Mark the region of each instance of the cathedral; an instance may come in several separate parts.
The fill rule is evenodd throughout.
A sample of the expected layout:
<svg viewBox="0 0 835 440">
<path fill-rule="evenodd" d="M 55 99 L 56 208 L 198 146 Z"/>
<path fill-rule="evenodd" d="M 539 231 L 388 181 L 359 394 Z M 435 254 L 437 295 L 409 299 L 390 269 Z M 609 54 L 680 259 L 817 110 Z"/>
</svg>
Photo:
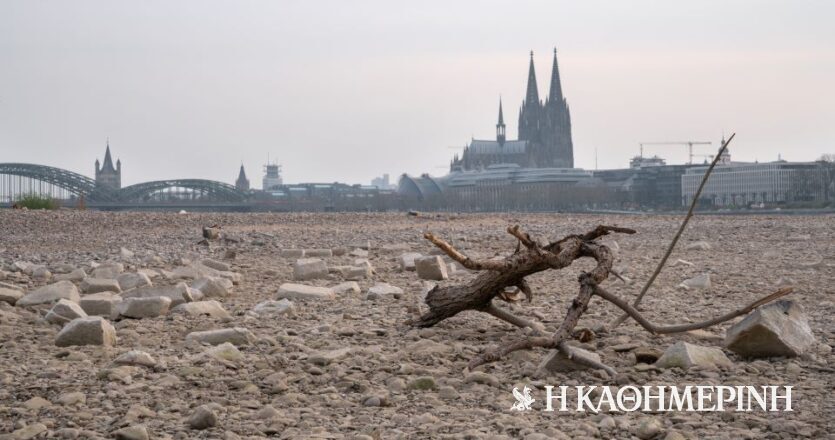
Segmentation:
<svg viewBox="0 0 835 440">
<path fill-rule="evenodd" d="M 574 168 L 570 114 L 567 102 L 562 91 L 555 48 L 549 93 L 543 102 L 539 96 L 532 51 L 530 60 L 526 96 L 520 108 L 517 140 L 506 140 L 506 131 L 501 100 L 500 100 L 495 140 L 480 140 L 474 139 L 465 147 L 461 156 L 456 155 L 451 163 L 451 171 L 478 170 L 497 164 L 515 164 L 524 168 Z"/>
</svg>

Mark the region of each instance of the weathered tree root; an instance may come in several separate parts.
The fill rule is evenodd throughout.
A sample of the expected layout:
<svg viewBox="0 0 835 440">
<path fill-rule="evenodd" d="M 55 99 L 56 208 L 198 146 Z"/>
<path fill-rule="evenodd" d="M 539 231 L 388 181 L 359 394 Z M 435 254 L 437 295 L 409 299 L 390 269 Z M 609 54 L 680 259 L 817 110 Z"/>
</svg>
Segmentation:
<svg viewBox="0 0 835 440">
<path fill-rule="evenodd" d="M 467 285 L 436 286 L 426 294 L 425 302 L 430 310 L 409 324 L 419 327 L 430 327 L 463 311 L 474 310 L 490 314 L 515 326 L 533 328 L 534 334 L 484 351 L 469 362 L 468 369 L 473 369 L 484 364 L 502 359 L 514 351 L 539 347 L 559 350 L 571 359 L 594 368 L 603 369 L 613 376 L 615 372 L 611 367 L 582 355 L 567 344 L 582 314 L 586 311 L 592 296 L 596 295 L 620 308 L 652 334 L 671 334 L 709 327 L 748 313 L 754 309 L 791 293 L 791 288 L 781 289 L 750 304 L 714 319 L 698 323 L 667 326 L 658 326 L 650 322 L 624 300 L 599 286 L 612 272 L 613 256 L 609 248 L 594 240 L 613 232 L 633 234 L 633 229 L 608 226 L 600 226 L 584 235 L 570 235 L 558 241 L 542 246 L 515 225 L 506 230 L 520 241 L 514 254 L 502 260 L 472 260 L 445 241 L 427 232 L 424 237 L 440 248 L 451 258 L 469 269 L 483 272 Z M 594 258 L 598 264 L 592 271 L 582 273 L 579 277 L 580 288 L 578 294 L 572 301 L 561 325 L 554 334 L 544 334 L 541 324 L 517 316 L 493 304 L 493 299 L 509 287 L 518 287 L 530 301 L 533 293 L 524 278 L 529 275 L 550 269 L 561 269 L 568 266 L 575 260 L 584 257 Z"/>
<path fill-rule="evenodd" d="M 497 312 L 491 301 L 508 287 L 518 287 L 528 298 L 532 297 L 532 293 L 524 278 L 529 275 L 549 269 L 560 269 L 568 266 L 576 259 L 589 255 L 589 246 L 606 248 L 593 243 L 594 239 L 616 232 L 633 234 L 635 230 L 609 226 L 599 226 L 585 235 L 572 235 L 550 244 L 541 247 L 525 233 L 521 232 L 517 225 L 508 229 L 508 233 L 518 238 L 525 248 L 502 260 L 473 260 L 458 251 L 448 243 L 428 232 L 423 236 L 445 252 L 448 256 L 469 270 L 485 271 L 468 285 L 435 287 L 427 293 L 425 301 L 430 310 L 411 324 L 420 327 L 430 327 L 465 310 L 475 310 L 490 313 L 515 325 L 519 318 L 510 318 L 510 312 Z M 601 280 L 605 279 L 611 266 L 610 260 L 607 268 L 600 274 Z M 607 248 L 605 252 L 611 257 Z"/>
</svg>

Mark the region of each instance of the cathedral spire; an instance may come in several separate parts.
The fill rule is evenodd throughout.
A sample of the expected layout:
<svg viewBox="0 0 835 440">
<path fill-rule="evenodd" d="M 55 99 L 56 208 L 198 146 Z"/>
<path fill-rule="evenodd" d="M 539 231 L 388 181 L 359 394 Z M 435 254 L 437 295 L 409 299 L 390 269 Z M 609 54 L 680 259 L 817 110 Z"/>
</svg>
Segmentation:
<svg viewBox="0 0 835 440">
<path fill-rule="evenodd" d="M 102 164 L 102 169 L 104 170 L 115 171 L 115 169 L 113 165 L 111 154 L 109 146 L 109 138 L 108 136 L 106 143 L 106 151 L 103 163 Z"/>
<path fill-rule="evenodd" d="M 531 57 L 529 67 L 529 71 L 527 87 L 526 98 L 526 105 L 539 105 L 539 98 L 537 85 L 535 71 L 533 56 L 533 51 L 530 52 Z"/>
<path fill-rule="evenodd" d="M 239 175 L 235 183 L 236 188 L 239 190 L 246 191 L 250 189 L 250 184 L 249 180 L 246 176 L 243 163 L 242 163 L 239 171 Z"/>
<path fill-rule="evenodd" d="M 506 129 L 505 124 L 503 118 L 503 114 L 501 97 L 500 96 L 499 106 L 498 121 L 496 127 L 496 133 L 497 141 L 501 144 L 505 143 L 506 135 Z"/>
<path fill-rule="evenodd" d="M 549 98 L 550 103 L 558 103 L 562 101 L 563 97 L 559 72 L 557 58 L 557 51 L 554 47 L 554 52 L 553 63 L 550 87 Z"/>
</svg>

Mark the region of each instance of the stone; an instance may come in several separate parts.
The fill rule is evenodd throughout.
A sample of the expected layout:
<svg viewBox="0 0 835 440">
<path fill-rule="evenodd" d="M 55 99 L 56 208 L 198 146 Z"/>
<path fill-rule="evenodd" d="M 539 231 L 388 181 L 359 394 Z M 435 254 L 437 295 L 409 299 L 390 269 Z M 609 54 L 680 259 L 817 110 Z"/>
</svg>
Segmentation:
<svg viewBox="0 0 835 440">
<path fill-rule="evenodd" d="M 56 401 L 59 405 L 66 406 L 70 406 L 75 405 L 82 404 L 86 403 L 86 395 L 81 392 L 68 392 L 60 395 Z"/>
<path fill-rule="evenodd" d="M 545 372 L 567 372 L 590 369 L 587 365 L 580 363 L 568 358 L 561 350 L 552 350 L 542 361 L 539 366 L 539 370 Z M 570 348 L 580 356 L 599 362 L 601 361 L 599 354 L 574 346 Z"/>
<path fill-rule="evenodd" d="M 226 272 L 231 271 L 231 266 L 227 263 L 207 258 L 200 261 L 203 265 L 216 270 Z"/>
<path fill-rule="evenodd" d="M 333 257 L 332 249 L 304 249 L 304 256 L 312 258 L 317 257 L 322 258 Z"/>
<path fill-rule="evenodd" d="M 293 276 L 294 280 L 303 281 L 324 278 L 328 276 L 328 269 L 327 265 L 323 260 L 315 258 L 306 258 L 297 260 L 293 269 Z"/>
<path fill-rule="evenodd" d="M 325 366 L 348 355 L 352 349 L 349 347 L 344 347 L 344 348 L 333 350 L 321 352 L 313 354 L 308 357 L 308 361 L 317 365 L 321 366 Z"/>
<path fill-rule="evenodd" d="M 347 270 L 343 272 L 344 279 L 355 281 L 370 278 L 373 276 L 373 268 L 368 261 L 364 261 L 356 266 L 350 266 Z"/>
<path fill-rule="evenodd" d="M 152 286 L 153 283 L 147 275 L 143 273 L 122 273 L 117 277 L 117 281 L 122 291 L 128 290 L 140 287 Z"/>
<path fill-rule="evenodd" d="M 330 300 L 335 298 L 335 293 L 331 288 L 310 286 L 290 283 L 285 283 L 280 286 L 277 295 L 277 299 L 308 300 Z"/>
<path fill-rule="evenodd" d="M 291 301 L 285 298 L 277 301 L 271 300 L 264 301 L 258 304 L 253 308 L 253 312 L 259 315 L 284 315 L 293 316 L 295 313 L 295 307 Z"/>
<path fill-rule="evenodd" d="M 114 319 L 118 317 L 118 304 L 122 301 L 122 297 L 117 294 L 110 292 L 101 292 L 94 294 L 86 295 L 80 299 L 79 304 L 82 310 L 90 316 L 102 316 L 110 319 Z"/>
<path fill-rule="evenodd" d="M 354 249 L 348 254 L 351 256 L 363 258 L 368 258 L 369 256 L 369 252 L 368 250 L 360 249 Z"/>
<path fill-rule="evenodd" d="M 680 341 L 668 348 L 660 358 L 656 361 L 655 366 L 661 368 L 670 368 L 677 367 L 686 370 L 692 367 L 697 366 L 702 368 L 731 367 L 732 363 L 722 351 L 723 350 L 717 348 L 700 346 Z"/>
<path fill-rule="evenodd" d="M 133 289 L 121 295 L 124 300 L 132 298 L 168 297 L 171 301 L 171 306 L 175 307 L 186 302 L 190 302 L 194 300 L 189 288 L 185 283 L 181 282 L 174 286 L 163 286 L 157 287 L 149 286 Z"/>
<path fill-rule="evenodd" d="M 649 440 L 654 438 L 660 434 L 663 430 L 663 425 L 657 418 L 653 417 L 647 417 L 640 422 L 637 428 L 636 433 L 639 439 L 644 440 Z"/>
<path fill-rule="evenodd" d="M 279 254 L 280 257 L 285 258 L 301 258 L 305 256 L 305 251 L 302 249 L 282 249 Z"/>
<path fill-rule="evenodd" d="M 119 429 L 112 434 L 115 440 L 149 440 L 150 438 L 149 434 L 145 426 L 141 425 L 135 425 Z"/>
<path fill-rule="evenodd" d="M 428 256 L 415 259 L 415 269 L 420 279 L 439 281 L 448 279 L 447 267 L 443 260 L 440 256 Z"/>
<path fill-rule="evenodd" d="M 233 286 L 233 282 L 230 280 L 225 278 L 209 277 L 204 277 L 196 280 L 192 283 L 191 288 L 202 292 L 205 297 L 210 298 L 218 298 L 230 296 L 230 290 Z"/>
<path fill-rule="evenodd" d="M 399 298 L 403 294 L 403 290 L 401 288 L 384 283 L 378 283 L 368 289 L 366 296 L 366 299 L 371 300 L 375 300 L 380 299 L 391 296 L 395 298 Z"/>
<path fill-rule="evenodd" d="M 116 279 L 98 278 L 90 278 L 88 277 L 83 280 L 80 285 L 81 291 L 87 294 L 103 292 L 109 291 L 118 293 L 122 291 L 119 283 Z"/>
<path fill-rule="evenodd" d="M 135 253 L 123 247 L 120 247 L 119 253 L 120 257 L 120 259 L 125 260 L 129 260 L 133 258 L 135 254 Z"/>
<path fill-rule="evenodd" d="M 44 281 L 48 280 L 52 277 L 52 273 L 45 267 L 42 266 L 35 269 L 31 274 L 32 278 L 38 281 Z"/>
<path fill-rule="evenodd" d="M 406 271 L 416 271 L 416 260 L 423 257 L 421 253 L 408 252 L 401 254 L 398 258 L 398 262 L 401 270 Z"/>
<path fill-rule="evenodd" d="M 193 429 L 201 430 L 216 426 L 218 422 L 218 418 L 214 411 L 207 405 L 201 405 L 194 410 L 187 420 L 187 424 Z"/>
<path fill-rule="evenodd" d="M 711 248 L 710 244 L 704 241 L 699 241 L 691 243 L 690 243 L 685 246 L 685 250 L 688 251 L 704 251 L 711 250 Z"/>
<path fill-rule="evenodd" d="M 73 302 L 66 299 L 60 299 L 45 316 L 45 320 L 48 322 L 62 325 L 77 318 L 83 318 L 88 316 L 78 303 Z"/>
<path fill-rule="evenodd" d="M 172 302 L 170 298 L 162 296 L 156 297 L 142 297 L 123 299 L 117 306 L 117 311 L 119 316 L 136 319 L 153 318 L 167 314 L 171 306 Z"/>
<path fill-rule="evenodd" d="M 48 407 L 52 405 L 52 403 L 45 399 L 39 396 L 35 396 L 23 403 L 24 407 L 30 410 L 37 411 L 43 408 Z"/>
<path fill-rule="evenodd" d="M 604 415 L 598 422 L 598 428 L 603 429 L 613 429 L 617 426 L 616 423 L 615 419 L 611 416 L 607 415 Z"/>
<path fill-rule="evenodd" d="M 37 289 L 25 295 L 16 301 L 15 305 L 21 307 L 52 303 L 62 299 L 66 299 L 75 302 L 79 302 L 80 298 L 78 290 L 74 284 L 68 281 L 60 281 Z"/>
<path fill-rule="evenodd" d="M 84 345 L 90 345 L 113 346 L 117 341 L 116 332 L 113 326 L 106 320 L 97 316 L 95 317 L 78 318 L 65 325 L 55 338 L 55 345 L 61 347 Z"/>
<path fill-rule="evenodd" d="M 25 426 L 12 432 L 10 439 L 15 440 L 29 440 L 34 438 L 47 431 L 48 427 L 41 423 L 33 423 Z"/>
<path fill-rule="evenodd" d="M 204 353 L 204 355 L 218 360 L 224 362 L 230 362 L 234 363 L 241 362 L 244 358 L 242 353 L 232 344 L 227 342 L 210 348 Z"/>
<path fill-rule="evenodd" d="M 433 377 L 427 376 L 422 376 L 412 380 L 407 384 L 407 388 L 411 390 L 433 390 L 438 388 L 436 382 Z"/>
<path fill-rule="evenodd" d="M 255 342 L 256 338 L 248 329 L 240 327 L 202 331 L 189 333 L 186 337 L 187 341 L 192 340 L 211 345 L 218 345 L 227 342 L 238 346 L 249 345 Z"/>
<path fill-rule="evenodd" d="M 477 383 L 491 386 L 498 387 L 500 384 L 499 380 L 494 375 L 481 371 L 473 371 L 466 375 L 464 379 L 464 383 Z"/>
<path fill-rule="evenodd" d="M 755 358 L 785 356 L 793 357 L 805 354 L 814 346 L 815 340 L 803 309 L 800 304 L 790 300 L 782 300 L 759 307 L 738 323 L 730 327 L 727 331 L 724 346 L 743 357 Z"/>
<path fill-rule="evenodd" d="M 84 269 L 78 268 L 66 273 L 58 274 L 53 276 L 54 281 L 68 281 L 79 282 L 85 279 L 87 275 Z"/>
<path fill-rule="evenodd" d="M 355 294 L 359 294 L 361 291 L 359 284 L 355 281 L 349 281 L 337 285 L 331 288 L 335 294 L 342 296 L 342 295 Z"/>
<path fill-rule="evenodd" d="M 120 263 L 106 263 L 94 268 L 91 273 L 91 277 L 95 278 L 114 279 L 118 277 L 118 275 L 124 271 L 124 266 Z"/>
<path fill-rule="evenodd" d="M 173 269 L 170 273 L 170 278 L 176 280 L 193 280 L 198 278 L 202 276 L 200 271 L 196 267 L 190 266 L 181 266 Z"/>
<path fill-rule="evenodd" d="M 709 274 L 705 273 L 692 278 L 686 280 L 678 286 L 686 290 L 693 289 L 711 289 L 711 280 Z"/>
<path fill-rule="evenodd" d="M 154 368 L 157 364 L 156 360 L 149 354 L 143 351 L 137 350 L 132 350 L 119 355 L 114 361 L 114 363 L 119 365 L 140 366 L 151 368 Z"/>
<path fill-rule="evenodd" d="M 172 311 L 172 313 L 182 313 L 191 316 L 196 316 L 207 315 L 214 318 L 227 319 L 231 319 L 231 315 L 223 308 L 222 304 L 214 300 L 210 300 L 208 301 L 200 301 L 182 304 L 176 307 Z"/>
<path fill-rule="evenodd" d="M 15 289 L 4 288 L 0 287 L 0 302 L 5 302 L 11 305 L 15 305 L 18 300 L 24 296 L 23 292 L 19 290 Z"/>
<path fill-rule="evenodd" d="M 438 394 L 441 399 L 446 400 L 457 400 L 460 398 L 460 394 L 454 387 L 450 386 L 441 386 L 438 390 Z"/>
</svg>

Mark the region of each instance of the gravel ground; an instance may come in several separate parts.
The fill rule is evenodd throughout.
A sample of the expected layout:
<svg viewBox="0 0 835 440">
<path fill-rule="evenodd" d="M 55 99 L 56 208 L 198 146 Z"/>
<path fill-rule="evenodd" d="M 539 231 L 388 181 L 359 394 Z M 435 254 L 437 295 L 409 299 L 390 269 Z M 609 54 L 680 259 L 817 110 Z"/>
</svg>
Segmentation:
<svg viewBox="0 0 835 440">
<path fill-rule="evenodd" d="M 35 212 L 2 210 L 0 214 L 0 281 L 29 291 L 54 280 L 11 270 L 16 261 L 43 265 L 53 274 L 120 260 L 127 271 L 155 269 L 154 285 L 170 285 L 173 268 L 208 257 L 228 263 L 241 278 L 230 296 L 218 299 L 232 318 L 169 314 L 158 318 L 114 320 L 118 341 L 113 347 L 91 346 L 58 347 L 53 343 L 61 326 L 43 320 L 49 306 L 22 308 L 0 302 L 0 438 L 63 438 L 145 438 L 143 426 L 151 438 L 566 438 L 833 438 L 835 375 L 834 357 L 835 216 L 707 216 L 694 218 L 669 262 L 688 261 L 665 269 L 640 308 L 655 323 L 695 322 L 719 315 L 790 283 L 796 291 L 788 297 L 804 306 L 816 341 L 808 354 L 797 358 L 743 359 L 726 350 L 733 367 L 713 369 L 656 369 L 636 364 L 630 350 L 616 351 L 611 347 L 638 345 L 662 350 L 679 341 L 718 347 L 730 323 L 683 335 L 652 336 L 630 321 L 611 331 L 600 331 L 586 345 L 620 373 L 614 378 L 589 370 L 539 377 L 535 370 L 546 351 L 520 352 L 469 375 L 463 370 L 471 357 L 498 342 L 521 336 L 523 332 L 482 313 L 464 313 L 429 329 L 411 329 L 403 322 L 414 316 L 424 283 L 414 272 L 400 271 L 398 256 L 406 251 L 427 254 L 434 248 L 421 237 L 429 229 L 472 256 L 489 257 L 511 253 L 517 244 L 504 230 L 515 223 L 542 241 L 588 231 L 600 223 L 636 228 L 636 235 L 606 237 L 604 243 L 618 242 L 616 269 L 633 282 L 607 281 L 610 290 L 631 300 L 651 273 L 678 227 L 679 216 L 648 216 L 533 214 L 410 216 L 399 214 L 266 214 Z M 513 387 L 544 385 L 794 385 L 794 412 L 655 412 L 618 413 L 511 411 Z M 373 276 L 359 281 L 361 292 L 348 292 L 330 300 L 294 300 L 295 315 L 254 315 L 255 304 L 276 298 L 279 285 L 292 281 L 294 258 L 280 258 L 280 249 L 349 248 L 368 243 Z M 516 313 L 555 329 L 578 288 L 577 274 L 593 267 L 593 261 L 578 261 L 566 270 L 540 273 L 528 278 L 535 293 L 534 302 L 511 305 Z M 207 346 L 185 339 L 189 332 L 230 327 L 246 328 L 255 335 L 255 343 L 238 347 L 241 358 L 221 361 L 206 357 Z M 620 313 L 612 306 L 595 298 L 580 325 L 594 330 Z M 114 365 L 113 360 L 129 350 L 143 350 L 155 359 L 154 367 Z M 381 281 L 404 289 L 404 294 L 373 301 L 365 298 L 366 289 Z M 233 242 L 199 245 L 201 227 L 218 223 Z M 708 291 L 676 288 L 684 279 L 709 272 L 713 287 Z M 324 257 L 330 266 L 351 265 L 363 254 Z M 314 286 L 334 286 L 346 280 L 334 272 L 326 278 L 303 282 Z M 464 283 L 475 275 L 461 270 L 442 283 Z M 709 242 L 711 250 L 685 251 L 684 245 L 697 241 Z M 224 257 L 230 248 L 238 255 L 233 261 Z M 135 255 L 119 255 L 122 246 Z M 194 429 L 203 419 L 209 428 Z"/>
</svg>

